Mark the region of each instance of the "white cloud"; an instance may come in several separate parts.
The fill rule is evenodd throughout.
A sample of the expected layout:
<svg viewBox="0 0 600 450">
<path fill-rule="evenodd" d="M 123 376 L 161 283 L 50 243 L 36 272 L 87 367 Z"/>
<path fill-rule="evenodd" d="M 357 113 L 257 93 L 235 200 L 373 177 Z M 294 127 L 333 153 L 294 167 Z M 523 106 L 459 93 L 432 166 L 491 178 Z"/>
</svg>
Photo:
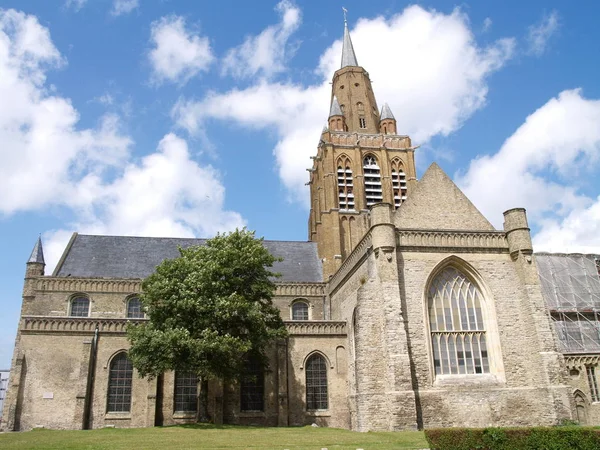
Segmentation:
<svg viewBox="0 0 600 450">
<path fill-rule="evenodd" d="M 552 11 L 549 15 L 544 15 L 538 23 L 529 27 L 527 39 L 528 49 L 529 53 L 540 56 L 544 53 L 547 48 L 550 38 L 555 34 L 559 27 L 559 16 L 556 11 Z"/>
<path fill-rule="evenodd" d="M 0 193 L 0 214 L 8 215 L 20 211 L 41 209 L 50 206 L 59 206 L 69 209 L 75 215 L 71 227 L 82 232 L 158 236 L 207 236 L 243 225 L 244 221 L 239 214 L 224 209 L 224 188 L 218 172 L 210 166 L 202 166 L 191 158 L 186 142 L 172 134 L 166 135 L 160 142 L 156 151 L 142 158 L 139 163 L 132 162 L 129 151 L 133 141 L 120 130 L 120 117 L 113 114 L 104 115 L 95 129 L 78 129 L 79 114 L 68 99 L 50 94 L 45 82 L 47 70 L 63 64 L 61 56 L 51 40 L 48 30 L 40 25 L 35 17 L 9 10 L 0 12 L 0 116 Z M 59 255 L 59 247 L 71 233 L 59 230 L 46 235 L 49 270 Z"/>
<path fill-rule="evenodd" d="M 202 71 L 207 71 L 214 59 L 208 38 L 199 35 L 186 29 L 185 19 L 180 16 L 169 16 L 152 23 L 150 40 L 153 47 L 148 54 L 153 70 L 153 81 L 159 84 L 166 81 L 183 84 Z"/>
<path fill-rule="evenodd" d="M 260 74 L 268 77 L 285 70 L 285 63 L 292 54 L 294 49 L 289 46 L 288 41 L 290 37 L 298 28 L 301 22 L 301 10 L 288 0 L 283 0 L 274 8 L 281 15 L 281 22 L 276 25 L 269 26 L 256 36 L 248 36 L 240 46 L 229 50 L 223 60 L 222 74 L 231 74 L 237 78 L 254 76 Z"/>
<path fill-rule="evenodd" d="M 541 228 L 535 240 L 537 250 L 567 251 L 567 247 L 579 246 L 583 248 L 595 242 L 596 248 L 600 248 L 600 220 L 600 200 L 590 198 L 580 193 L 600 159 L 600 100 L 584 99 L 580 90 L 568 90 L 562 92 L 529 116 L 514 134 L 506 140 L 498 152 L 490 156 L 483 156 L 472 161 L 467 172 L 458 176 L 457 182 L 478 207 L 497 227 L 501 227 L 501 212 L 510 208 L 519 206 L 527 208 L 529 219 Z"/>
<path fill-rule="evenodd" d="M 487 92 L 486 79 L 512 56 L 515 43 L 513 39 L 502 39 L 483 49 L 476 43 L 467 17 L 458 9 L 448 15 L 414 5 L 389 18 L 361 19 L 351 33 L 359 64 L 366 68 L 372 76 L 375 93 L 380 104 L 387 101 L 397 117 L 399 133 L 410 134 L 416 144 L 422 144 L 435 135 L 447 135 L 461 126 L 464 121 L 485 104 Z M 309 156 L 315 154 L 320 131 L 326 122 L 331 89 L 329 82 L 335 70 L 339 68 L 342 44 L 340 39 L 332 44 L 322 55 L 317 71 L 322 81 L 312 86 L 274 82 L 263 80 L 246 89 L 210 94 L 200 101 L 180 100 L 172 112 L 178 123 L 192 133 L 205 132 L 203 122 L 209 118 L 232 121 L 251 128 L 276 130 L 279 139 L 274 151 L 281 180 L 293 196 L 307 204 L 307 191 L 303 183 L 307 180 L 305 168 L 310 166 Z"/>
<path fill-rule="evenodd" d="M 66 0 L 64 4 L 65 8 L 72 8 L 76 11 L 78 11 L 84 6 L 87 1 L 88 0 Z"/>
<path fill-rule="evenodd" d="M 130 13 L 135 9 L 139 7 L 139 0 L 114 0 L 113 5 L 110 13 L 114 16 L 118 16 Z"/>
<path fill-rule="evenodd" d="M 482 31 L 485 32 L 489 31 L 491 29 L 493 22 L 491 18 L 490 17 L 486 17 L 483 22 L 483 24 Z"/>
</svg>

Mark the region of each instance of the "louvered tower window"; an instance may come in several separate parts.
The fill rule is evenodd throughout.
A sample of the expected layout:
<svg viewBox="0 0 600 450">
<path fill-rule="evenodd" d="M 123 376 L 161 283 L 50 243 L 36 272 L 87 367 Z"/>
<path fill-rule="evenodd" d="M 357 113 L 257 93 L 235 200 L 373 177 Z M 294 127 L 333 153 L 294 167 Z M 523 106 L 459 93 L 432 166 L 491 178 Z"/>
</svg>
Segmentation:
<svg viewBox="0 0 600 450">
<path fill-rule="evenodd" d="M 392 162 L 392 168 L 391 172 L 394 201 L 395 208 L 398 209 L 402 203 L 406 200 L 407 196 L 407 192 L 406 175 L 403 170 L 402 163 L 396 160 Z"/>
<path fill-rule="evenodd" d="M 382 187 L 381 182 L 380 169 L 374 156 L 369 155 L 364 158 L 363 163 L 364 182 L 365 188 L 366 205 L 370 206 L 383 201 L 382 193 Z"/>
<path fill-rule="evenodd" d="M 448 267 L 436 276 L 430 286 L 428 295 L 429 305 L 429 314 L 435 373 L 437 375 L 480 374 L 489 372 L 489 362 L 482 311 L 482 297 L 478 288 L 466 277 L 454 267 Z"/>
<path fill-rule="evenodd" d="M 347 159 L 339 161 L 337 172 L 338 194 L 339 206 L 340 210 L 354 210 L 355 208 L 353 189 L 353 182 L 352 171 L 350 168 L 350 161 Z"/>
</svg>

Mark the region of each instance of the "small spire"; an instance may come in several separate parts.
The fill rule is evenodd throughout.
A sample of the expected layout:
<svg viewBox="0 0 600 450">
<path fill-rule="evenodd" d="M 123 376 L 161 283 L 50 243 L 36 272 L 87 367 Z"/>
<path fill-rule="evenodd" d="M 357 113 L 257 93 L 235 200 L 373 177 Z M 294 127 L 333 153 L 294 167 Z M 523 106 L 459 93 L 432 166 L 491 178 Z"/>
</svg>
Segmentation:
<svg viewBox="0 0 600 450">
<path fill-rule="evenodd" d="M 42 245 L 41 236 L 39 236 L 37 241 L 34 247 L 30 257 L 27 263 L 40 263 L 45 264 Z"/>
<path fill-rule="evenodd" d="M 341 68 L 349 66 L 358 66 L 357 60 L 355 54 L 349 32 L 348 28 L 346 15 L 347 11 L 345 8 L 342 8 L 344 13 L 344 27 L 343 46 L 342 53 Z"/>
<path fill-rule="evenodd" d="M 395 120 L 395 118 L 389 107 L 390 106 L 386 103 L 385 102 L 382 108 L 380 116 L 380 120 L 388 119 L 392 119 Z"/>
<path fill-rule="evenodd" d="M 331 105 L 329 117 L 336 116 L 343 116 L 343 113 L 340 106 L 336 96 L 334 96 Z"/>
</svg>

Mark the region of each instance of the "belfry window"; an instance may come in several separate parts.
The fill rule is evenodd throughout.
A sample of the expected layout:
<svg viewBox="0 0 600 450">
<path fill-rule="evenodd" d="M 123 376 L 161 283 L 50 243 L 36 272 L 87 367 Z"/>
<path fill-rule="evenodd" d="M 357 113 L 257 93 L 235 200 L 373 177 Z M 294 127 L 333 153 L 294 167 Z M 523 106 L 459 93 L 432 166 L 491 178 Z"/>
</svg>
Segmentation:
<svg viewBox="0 0 600 450">
<path fill-rule="evenodd" d="M 359 127 L 363 129 L 367 127 L 366 124 L 366 118 L 364 117 L 359 117 Z"/>
<path fill-rule="evenodd" d="M 110 365 L 107 406 L 107 412 L 130 412 L 131 406 L 132 383 L 133 373 L 133 367 L 131 362 L 127 357 L 125 352 L 121 352 L 113 358 Z"/>
<path fill-rule="evenodd" d="M 407 199 L 407 192 L 406 175 L 403 170 L 402 163 L 398 160 L 394 160 L 392 163 L 392 168 L 391 173 L 394 203 L 395 208 L 398 209 L 403 202 Z"/>
<path fill-rule="evenodd" d="M 138 297 L 131 297 L 127 302 L 127 318 L 144 318 L 144 313 L 141 301 Z"/>
<path fill-rule="evenodd" d="M 350 162 L 347 158 L 339 161 L 337 171 L 338 197 L 340 210 L 354 210 L 355 208 L 353 189 L 353 180 L 352 171 L 350 168 Z"/>
<path fill-rule="evenodd" d="M 489 361 L 487 349 L 486 336 L 482 312 L 482 296 L 480 290 L 465 276 L 453 267 L 447 267 L 435 277 L 429 288 L 428 297 L 429 318 L 435 374 L 440 375 L 471 374 L 489 373 Z"/>
<path fill-rule="evenodd" d="M 241 398 L 240 407 L 241 411 L 264 411 L 264 370 L 259 360 L 255 358 L 249 357 L 245 363 L 244 374 L 241 380 L 240 392 Z"/>
<path fill-rule="evenodd" d="M 303 320 L 301 321 L 309 320 L 309 308 L 308 304 L 304 301 L 295 301 L 292 306 L 292 320 Z"/>
<path fill-rule="evenodd" d="M 381 182 L 380 169 L 374 156 L 368 155 L 363 159 L 363 167 L 365 191 L 366 205 L 370 206 L 383 201 L 382 193 L 382 187 Z"/>
<path fill-rule="evenodd" d="M 323 410 L 328 409 L 328 396 L 327 373 L 327 365 L 324 357 L 319 354 L 314 354 L 309 357 L 306 363 L 306 400 L 307 410 Z"/>
<path fill-rule="evenodd" d="M 197 391 L 198 379 L 197 375 L 189 371 L 177 371 L 175 374 L 175 384 L 174 407 L 174 412 L 197 412 Z"/>
<path fill-rule="evenodd" d="M 82 296 L 78 296 L 71 299 L 70 310 L 70 316 L 75 317 L 89 317 L 89 298 Z"/>
</svg>

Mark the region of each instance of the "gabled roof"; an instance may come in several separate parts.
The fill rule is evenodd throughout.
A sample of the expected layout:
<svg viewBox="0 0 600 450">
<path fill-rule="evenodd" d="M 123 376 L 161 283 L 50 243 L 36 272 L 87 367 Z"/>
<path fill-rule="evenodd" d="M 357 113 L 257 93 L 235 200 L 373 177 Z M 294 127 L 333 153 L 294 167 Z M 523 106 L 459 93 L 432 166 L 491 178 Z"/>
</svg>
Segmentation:
<svg viewBox="0 0 600 450">
<path fill-rule="evenodd" d="M 27 262 L 28 263 L 40 263 L 45 264 L 43 252 L 43 248 L 42 244 L 41 237 L 38 237 L 38 239 Z"/>
<path fill-rule="evenodd" d="M 348 66 L 358 66 L 356 56 L 353 47 L 346 21 L 345 20 L 344 30 L 343 43 L 341 64 L 341 68 Z"/>
<path fill-rule="evenodd" d="M 493 226 L 436 163 L 432 163 L 414 189 L 409 194 L 407 201 L 400 206 L 396 215 L 396 226 L 400 228 L 409 229 L 488 231 L 496 231 Z"/>
<path fill-rule="evenodd" d="M 67 277 L 114 278 L 144 278 L 152 273 L 157 265 L 165 259 L 171 259 L 179 256 L 178 247 L 185 248 L 196 245 L 204 245 L 206 239 L 184 238 L 165 238 L 118 236 L 84 235 L 75 233 L 54 272 L 53 276 Z M 272 270 L 283 275 L 275 281 L 292 282 L 322 282 L 322 265 L 317 253 L 316 243 L 300 241 L 265 241 L 264 245 L 274 256 L 281 257 L 283 261 L 275 263 Z"/>
</svg>

